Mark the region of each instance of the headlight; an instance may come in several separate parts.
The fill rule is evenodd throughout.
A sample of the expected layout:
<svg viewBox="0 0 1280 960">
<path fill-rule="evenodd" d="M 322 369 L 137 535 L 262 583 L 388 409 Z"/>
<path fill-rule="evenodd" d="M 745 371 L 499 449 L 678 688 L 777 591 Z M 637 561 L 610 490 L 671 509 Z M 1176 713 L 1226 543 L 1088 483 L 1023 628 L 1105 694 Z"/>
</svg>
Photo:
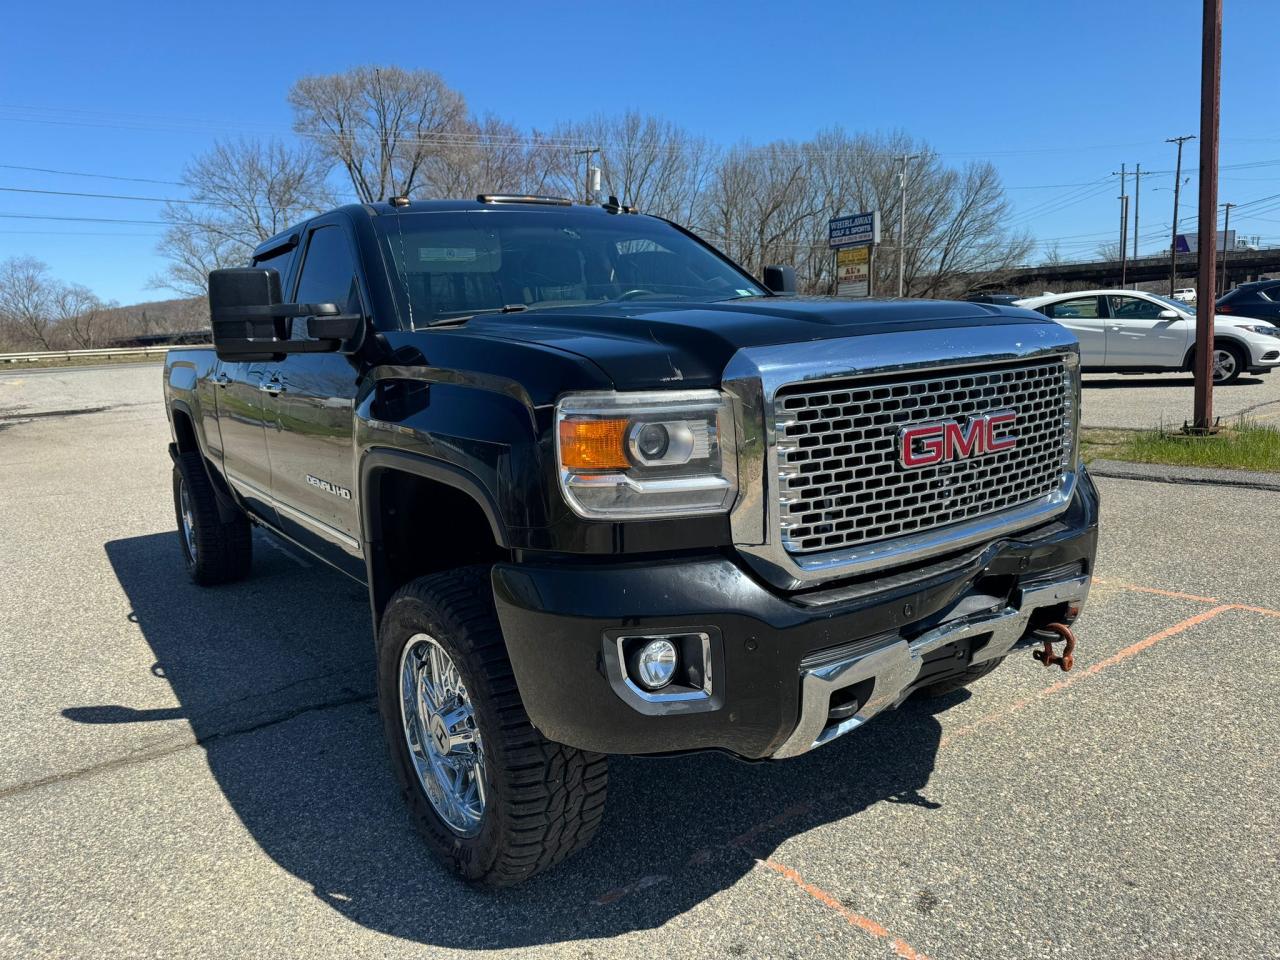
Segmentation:
<svg viewBox="0 0 1280 960">
<path fill-rule="evenodd" d="M 601 392 L 570 394 L 558 401 L 556 413 L 556 449 L 561 489 L 570 507 L 581 517 L 596 519 L 632 519 L 673 517 L 724 512 L 732 505 L 736 492 L 736 449 L 732 412 L 727 398 L 717 390 L 621 393 Z"/>
<path fill-rule="evenodd" d="M 1237 329 L 1243 329 L 1258 334 L 1275 337 L 1280 337 L 1280 329 L 1273 325 L 1267 324 L 1247 325 L 1239 324 Z"/>
</svg>

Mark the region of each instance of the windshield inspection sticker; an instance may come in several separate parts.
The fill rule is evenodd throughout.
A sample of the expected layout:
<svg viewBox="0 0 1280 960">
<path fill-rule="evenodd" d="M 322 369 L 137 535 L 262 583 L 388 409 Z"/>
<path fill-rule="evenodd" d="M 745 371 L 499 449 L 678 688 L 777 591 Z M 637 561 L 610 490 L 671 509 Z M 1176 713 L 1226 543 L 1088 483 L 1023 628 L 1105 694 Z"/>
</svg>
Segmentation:
<svg viewBox="0 0 1280 960">
<path fill-rule="evenodd" d="M 474 262 L 477 258 L 478 251 L 473 247 L 421 247 L 419 251 L 419 262 Z"/>
</svg>

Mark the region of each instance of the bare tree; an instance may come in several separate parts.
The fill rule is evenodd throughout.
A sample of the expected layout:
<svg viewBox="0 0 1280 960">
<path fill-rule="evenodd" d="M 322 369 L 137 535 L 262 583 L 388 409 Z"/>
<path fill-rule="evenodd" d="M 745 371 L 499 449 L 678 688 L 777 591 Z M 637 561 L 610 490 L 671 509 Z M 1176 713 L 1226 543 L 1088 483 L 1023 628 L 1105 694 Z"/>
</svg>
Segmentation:
<svg viewBox="0 0 1280 960">
<path fill-rule="evenodd" d="M 287 97 L 294 111 L 294 130 L 315 143 L 331 160 L 346 170 L 358 198 L 364 202 L 384 200 L 392 196 L 414 194 L 431 160 L 473 141 L 472 131 L 466 129 L 466 106 L 461 95 L 447 86 L 439 75 L 430 71 L 362 66 L 340 74 L 304 77 L 296 82 Z"/>
<path fill-rule="evenodd" d="M 460 198 L 485 193 L 538 193 L 535 152 L 530 145 L 530 139 L 513 125 L 496 117 L 487 116 L 481 119 L 467 119 L 459 127 L 464 133 L 453 142 L 443 144 L 424 160 L 421 176 L 407 195 L 443 198 Z"/>
<path fill-rule="evenodd" d="M 170 261 L 164 273 L 152 280 L 153 286 L 169 288 L 188 296 L 203 296 L 207 291 L 207 275 L 210 270 L 245 264 L 255 246 L 296 222 L 332 206 L 334 198 L 326 183 L 328 163 L 314 146 L 295 148 L 278 141 L 265 142 L 243 140 L 217 143 L 209 152 L 195 159 L 186 169 L 184 179 L 189 186 L 191 202 L 166 204 L 160 215 L 169 225 L 157 250 Z"/>
<path fill-rule="evenodd" d="M 776 142 L 760 148 L 737 146 L 722 158 L 708 189 L 701 230 L 730 256 L 758 276 L 764 265 L 777 262 L 792 263 L 805 256 L 808 243 L 806 227 L 823 214 L 821 196 L 814 193 L 808 174 L 809 165 L 802 147 L 792 143 Z"/>
<path fill-rule="evenodd" d="M 57 330 L 78 347 L 86 349 L 95 346 L 98 322 L 104 310 L 108 308 L 91 290 L 79 283 L 56 284 L 51 299 L 52 313 Z"/>
<path fill-rule="evenodd" d="M 806 142 L 776 142 L 761 146 L 742 145 L 729 152 L 718 165 L 699 228 L 754 272 L 770 261 L 794 263 L 802 289 L 812 292 L 830 292 L 834 259 L 827 243 L 827 220 L 841 214 L 879 210 L 882 217 L 883 253 L 877 260 L 873 289 L 890 290 L 896 279 L 896 243 L 902 215 L 899 156 L 920 155 L 908 167 L 908 205 L 904 249 L 904 286 L 908 293 L 925 297 L 962 293 L 971 283 L 994 280 L 1027 257 L 1032 243 L 1025 233 L 1011 233 L 1003 227 L 1009 211 L 997 174 L 989 163 L 975 163 L 958 170 L 947 168 L 927 146 L 903 134 L 853 137 L 836 127 Z"/>
<path fill-rule="evenodd" d="M 53 304 L 54 283 L 48 275 L 47 265 L 31 256 L 10 258 L 0 263 L 0 328 L 11 343 L 32 344 L 46 350 L 51 349 L 54 319 Z"/>
<path fill-rule="evenodd" d="M 598 115 L 584 122 L 559 124 L 547 139 L 552 146 L 544 147 L 539 155 L 554 172 L 553 178 L 560 193 L 574 197 L 582 195 L 587 158 L 579 153 L 584 146 L 600 147 L 599 161 L 603 191 L 648 213 L 687 223 L 695 222 L 701 214 L 701 204 L 712 175 L 716 152 L 708 140 L 691 133 L 668 120 L 629 111 L 619 116 Z"/>
</svg>

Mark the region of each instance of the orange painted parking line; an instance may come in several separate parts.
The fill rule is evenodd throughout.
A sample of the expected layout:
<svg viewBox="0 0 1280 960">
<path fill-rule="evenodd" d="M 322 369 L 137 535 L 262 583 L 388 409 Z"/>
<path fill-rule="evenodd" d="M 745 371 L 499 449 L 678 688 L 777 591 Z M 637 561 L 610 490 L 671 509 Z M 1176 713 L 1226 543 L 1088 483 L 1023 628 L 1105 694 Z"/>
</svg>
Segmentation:
<svg viewBox="0 0 1280 960">
<path fill-rule="evenodd" d="M 1280 610 L 1276 610 L 1255 606 L 1240 604 L 1234 604 L 1232 609 L 1236 609 L 1259 614 L 1267 616 L 1280 618 Z"/>
<path fill-rule="evenodd" d="M 1219 604 L 1223 602 L 1218 598 L 1162 589 L 1134 584 L 1119 580 L 1094 576 L 1093 581 L 1097 584 L 1131 592 L 1136 592 L 1213 604 Z M 1255 605 L 1235 603 L 1228 605 L 1233 608 L 1275 617 L 1280 617 L 1280 611 Z"/>
<path fill-rule="evenodd" d="M 938 750 L 988 725 L 1001 721 L 1050 696 L 1054 695 L 1127 660 L 1165 640 L 1185 632 L 1226 612 L 1239 611 L 1280 618 L 1280 611 L 1246 604 L 1221 603 L 1187 618 L 1131 644 L 1098 662 L 1079 668 L 1029 697 L 1018 700 L 957 728 L 939 739 Z M 802 803 L 791 805 L 775 816 L 759 823 L 726 842 L 697 850 L 684 864 L 684 869 L 698 868 L 711 861 L 719 850 L 749 848 L 756 838 L 789 821 L 800 818 L 812 811 L 813 804 Z M 808 884 L 790 869 L 773 861 L 759 860 L 762 864 L 791 879 L 817 899 L 848 917 L 859 917 L 821 889 Z M 637 891 L 670 879 L 666 876 L 644 877 L 637 882 L 605 892 L 593 900 L 599 906 L 613 904 Z M 1210 599 L 1106 580 L 1110 586 L 1215 603 Z M 835 789 L 824 801 L 844 791 Z M 859 918 L 874 926 L 880 926 L 867 918 Z M 914 952 L 902 956 L 923 956 Z M 862 923 L 849 920 L 858 926 Z"/>
<path fill-rule="evenodd" d="M 1179 599 L 1184 599 L 1208 603 L 1219 603 L 1220 599 L 1175 591 L 1137 585 L 1121 581 L 1098 577 L 1094 577 L 1094 582 L 1101 585 L 1110 586 L 1128 591 L 1145 593 Z"/>
<path fill-rule="evenodd" d="M 1168 638 L 1180 634 L 1225 612 L 1243 608 L 1233 604 L 1222 604 L 1188 618 L 1121 649 L 1113 655 L 1070 674 L 1063 679 L 1042 689 L 1032 696 L 1015 701 L 1001 709 L 985 715 L 970 723 L 959 727 L 941 738 L 939 749 L 979 728 L 1004 719 L 1047 697 L 1067 689 L 1078 683 L 1126 660 Z"/>
<path fill-rule="evenodd" d="M 893 935 L 886 927 L 874 920 L 857 913 L 847 907 L 836 897 L 819 887 L 808 882 L 794 869 L 772 860 L 764 859 L 757 862 L 790 881 L 809 896 L 836 912 L 850 925 L 859 929 L 876 938 L 887 940 L 897 955 L 905 960 L 928 960 L 927 956 L 915 950 L 904 940 Z"/>
</svg>

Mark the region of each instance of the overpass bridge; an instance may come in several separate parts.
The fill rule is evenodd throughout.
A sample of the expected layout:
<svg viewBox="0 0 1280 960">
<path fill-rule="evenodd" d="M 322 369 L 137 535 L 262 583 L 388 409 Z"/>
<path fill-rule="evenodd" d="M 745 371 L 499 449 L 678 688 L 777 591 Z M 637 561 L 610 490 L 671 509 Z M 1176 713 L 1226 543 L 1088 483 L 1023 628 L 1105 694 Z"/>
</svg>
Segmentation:
<svg viewBox="0 0 1280 960">
<path fill-rule="evenodd" d="M 1040 284 L 1064 285 L 1081 289 L 1119 287 L 1121 282 L 1121 261 L 1115 260 L 1080 263 L 1058 263 L 1018 268 L 1003 277 L 1000 283 L 987 286 L 1033 287 Z M 1280 275 L 1280 248 L 1230 251 L 1227 261 L 1227 290 L 1237 284 L 1272 274 Z M 1170 272 L 1170 259 L 1167 252 L 1162 255 L 1145 256 L 1127 261 L 1125 276 L 1129 284 L 1167 280 Z M 1177 287 L 1194 286 L 1198 274 L 1198 254 L 1184 253 L 1177 256 Z"/>
</svg>

